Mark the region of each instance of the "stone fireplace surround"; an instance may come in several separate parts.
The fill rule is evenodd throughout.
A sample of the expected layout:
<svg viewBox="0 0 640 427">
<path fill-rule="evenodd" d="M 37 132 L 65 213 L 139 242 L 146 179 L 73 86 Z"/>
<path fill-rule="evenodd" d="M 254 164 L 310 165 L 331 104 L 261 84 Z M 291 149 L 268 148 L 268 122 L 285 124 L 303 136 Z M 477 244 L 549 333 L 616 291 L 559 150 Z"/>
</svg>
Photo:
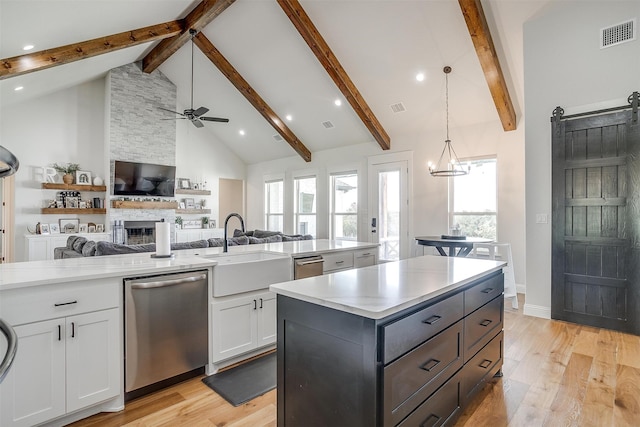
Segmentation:
<svg viewBox="0 0 640 427">
<path fill-rule="evenodd" d="M 113 182 L 114 160 L 170 165 L 175 166 L 176 152 L 176 122 L 172 120 L 160 120 L 161 116 L 158 112 L 160 107 L 172 110 L 176 108 L 176 86 L 158 70 L 148 74 L 142 73 L 140 63 L 132 63 L 110 70 L 107 78 L 106 95 L 108 105 L 106 111 L 106 124 L 110 173 L 109 183 Z M 130 244 L 155 242 L 155 223 L 162 220 L 175 224 L 175 211 L 171 209 L 117 209 L 109 206 L 107 210 L 107 220 L 113 233 L 117 220 L 133 226 L 125 226 L 125 231 L 129 230 L 133 235 L 125 240 Z M 171 242 L 176 240 L 172 232 Z"/>
</svg>

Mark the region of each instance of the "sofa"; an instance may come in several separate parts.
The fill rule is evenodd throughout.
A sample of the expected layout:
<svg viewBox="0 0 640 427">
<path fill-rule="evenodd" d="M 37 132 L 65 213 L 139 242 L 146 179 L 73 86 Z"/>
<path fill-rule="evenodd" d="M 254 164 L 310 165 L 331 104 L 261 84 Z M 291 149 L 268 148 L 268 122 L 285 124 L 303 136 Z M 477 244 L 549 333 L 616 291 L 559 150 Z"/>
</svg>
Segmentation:
<svg viewBox="0 0 640 427">
<path fill-rule="evenodd" d="M 105 241 L 93 241 L 81 236 L 72 236 L 68 237 L 66 246 L 54 248 L 54 259 L 61 259 L 83 257 L 155 252 L 156 248 L 155 243 L 132 245 L 119 244 Z M 286 235 L 280 232 L 261 230 L 243 231 L 235 229 L 233 237 L 227 239 L 228 246 L 282 242 L 300 240 L 311 240 L 314 236 L 308 235 Z M 210 238 L 191 242 L 171 243 L 171 251 L 212 247 L 223 247 L 224 238 Z"/>
</svg>

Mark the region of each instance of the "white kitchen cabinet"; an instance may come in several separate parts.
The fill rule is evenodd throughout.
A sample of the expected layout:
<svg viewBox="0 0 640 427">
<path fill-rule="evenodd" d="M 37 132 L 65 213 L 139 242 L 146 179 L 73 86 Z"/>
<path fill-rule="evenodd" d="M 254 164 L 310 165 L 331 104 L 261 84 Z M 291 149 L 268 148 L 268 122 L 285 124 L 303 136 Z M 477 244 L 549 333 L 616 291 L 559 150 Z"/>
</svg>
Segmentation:
<svg viewBox="0 0 640 427">
<path fill-rule="evenodd" d="M 19 338 L 18 351 L 12 368 L 0 387 L 1 426 L 32 426 L 117 396 L 120 392 L 119 335 L 119 310 L 115 308 L 107 310 L 65 317 L 18 326 L 14 328 Z"/>
<path fill-rule="evenodd" d="M 354 261 L 353 263 L 353 267 L 358 268 L 370 266 L 377 264 L 377 249 L 361 249 L 353 252 Z"/>
<path fill-rule="evenodd" d="M 65 247 L 69 236 L 81 236 L 94 241 L 111 241 L 112 237 L 110 233 L 77 233 L 74 234 L 34 235 L 25 235 L 25 252 L 26 261 L 50 260 L 54 259 L 54 248 L 59 247 Z"/>
<path fill-rule="evenodd" d="M 218 362 L 276 342 L 276 295 L 268 291 L 257 291 L 228 297 L 214 298 L 212 305 L 212 323 L 211 328 L 213 347 L 213 362 Z"/>
<path fill-rule="evenodd" d="M 201 240 L 205 240 L 211 238 L 220 238 L 224 236 L 224 230 L 216 228 L 210 229 L 182 229 L 176 231 L 176 236 L 175 241 L 178 243 Z"/>
</svg>

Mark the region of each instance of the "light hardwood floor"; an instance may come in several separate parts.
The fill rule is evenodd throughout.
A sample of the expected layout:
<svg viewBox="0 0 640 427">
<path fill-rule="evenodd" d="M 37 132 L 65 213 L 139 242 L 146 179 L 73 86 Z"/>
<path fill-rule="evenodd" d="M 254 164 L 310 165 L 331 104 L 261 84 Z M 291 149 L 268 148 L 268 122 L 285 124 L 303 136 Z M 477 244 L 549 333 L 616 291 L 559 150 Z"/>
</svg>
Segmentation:
<svg viewBox="0 0 640 427">
<path fill-rule="evenodd" d="M 500 426 L 528 427 L 537 426 L 640 427 L 640 337 L 607 330 L 526 316 L 519 310 L 506 309 L 505 314 L 505 339 L 503 377 L 490 382 L 456 422 L 455 427 Z M 101 426 L 195 426 L 256 427 L 276 425 L 276 394 L 274 390 L 239 407 L 233 407 L 196 378 L 128 403 L 124 411 L 112 414 L 100 414 L 73 424 L 72 427 Z M 520 308 L 525 303 L 520 295 Z"/>
</svg>

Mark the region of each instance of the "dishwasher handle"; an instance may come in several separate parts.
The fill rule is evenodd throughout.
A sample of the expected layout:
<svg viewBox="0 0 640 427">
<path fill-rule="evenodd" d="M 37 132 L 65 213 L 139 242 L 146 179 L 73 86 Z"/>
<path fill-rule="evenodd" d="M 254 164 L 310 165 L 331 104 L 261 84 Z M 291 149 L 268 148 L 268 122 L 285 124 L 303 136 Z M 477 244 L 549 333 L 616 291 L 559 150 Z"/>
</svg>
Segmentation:
<svg viewBox="0 0 640 427">
<path fill-rule="evenodd" d="M 8 344 L 7 345 L 7 351 L 5 356 L 0 364 L 0 384 L 7 374 L 12 365 L 17 351 L 18 339 L 17 335 L 12 327 L 7 323 L 4 320 L 0 319 L 0 331 L 6 336 Z"/>
<path fill-rule="evenodd" d="M 324 262 L 324 260 L 320 255 L 319 257 L 315 257 L 305 258 L 298 260 L 295 261 L 295 262 L 297 266 L 301 266 L 313 264 L 320 263 Z"/>
<path fill-rule="evenodd" d="M 131 289 L 148 289 L 165 287 L 178 285 L 186 283 L 196 282 L 202 280 L 206 280 L 207 276 L 206 272 L 202 274 L 180 278 L 147 282 L 131 282 Z"/>
</svg>

